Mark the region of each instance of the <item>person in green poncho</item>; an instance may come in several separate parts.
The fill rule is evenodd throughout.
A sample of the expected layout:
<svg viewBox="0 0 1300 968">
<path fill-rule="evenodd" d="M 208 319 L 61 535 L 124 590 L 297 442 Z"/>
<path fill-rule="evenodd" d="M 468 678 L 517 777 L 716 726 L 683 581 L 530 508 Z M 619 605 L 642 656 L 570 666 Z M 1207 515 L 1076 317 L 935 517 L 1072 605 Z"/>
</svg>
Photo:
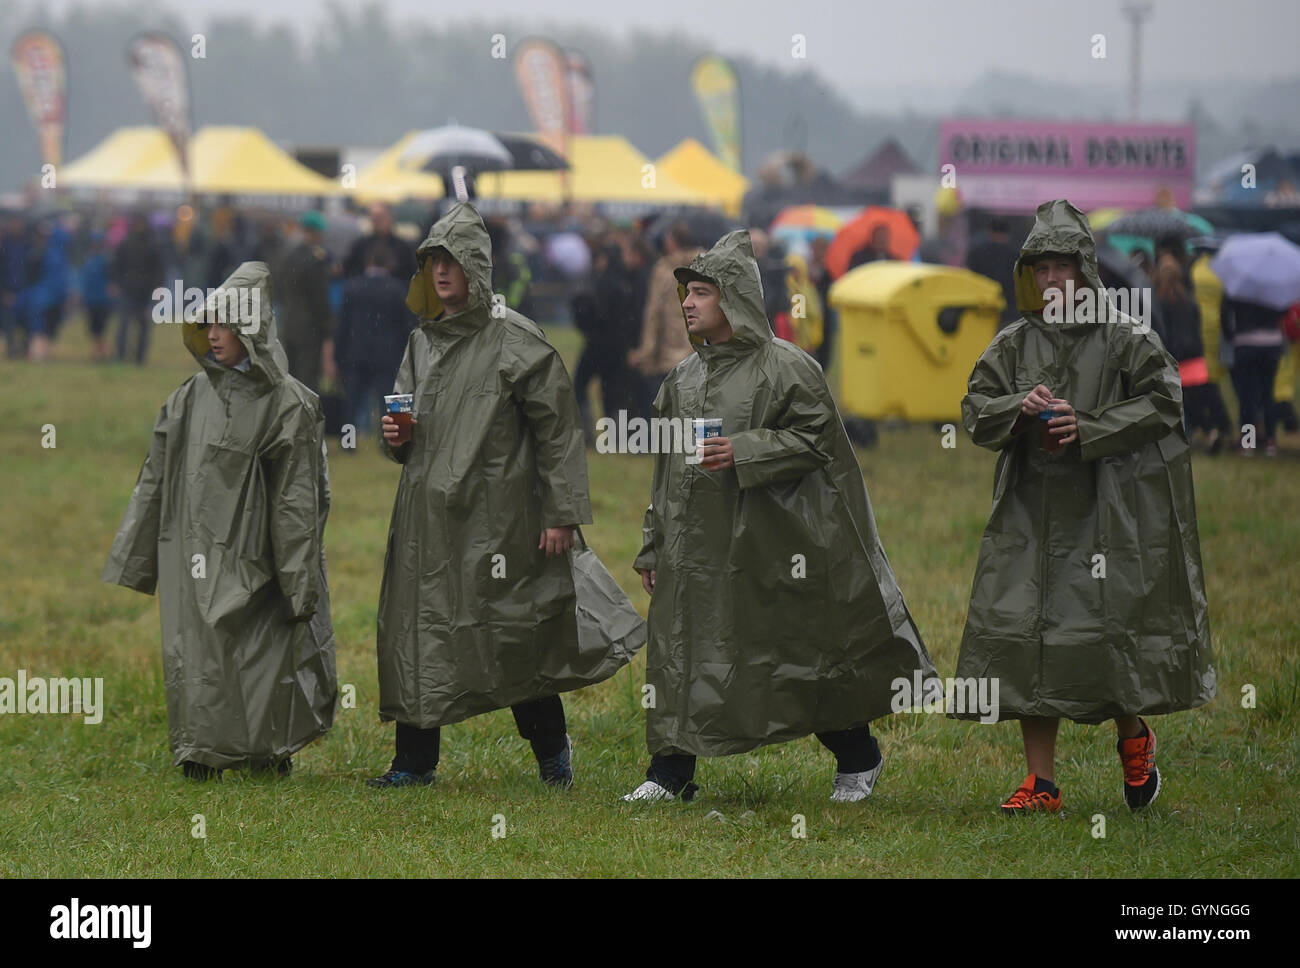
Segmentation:
<svg viewBox="0 0 1300 968">
<path fill-rule="evenodd" d="M 998 333 L 975 365 L 962 406 L 964 425 L 976 444 L 998 452 L 992 513 L 983 537 L 958 662 L 957 677 L 997 677 L 1001 719 L 1020 720 L 1029 774 L 1000 808 L 1006 814 L 1061 811 L 1062 797 L 1054 778 L 1055 739 L 1061 717 L 1088 724 L 1116 721 L 1125 802 L 1134 810 L 1148 806 L 1160 792 L 1155 732 L 1143 717 L 1199 707 L 1213 698 L 1216 685 L 1178 368 L 1149 326 L 1115 311 L 1098 275 L 1094 238 L 1083 214 L 1063 199 L 1042 204 L 1014 268 L 1019 319 Z"/>
<path fill-rule="evenodd" d="M 103 580 L 149 594 L 158 589 L 162 627 L 162 656 L 172 754 L 188 778 L 209 779 L 230 768 L 272 769 L 288 775 L 292 755 L 331 728 L 337 696 L 334 645 L 322 540 L 330 501 L 322 416 L 317 396 L 290 375 L 272 311 L 270 273 L 263 262 L 245 262 L 208 298 L 204 313 L 181 323 L 182 338 L 202 369 L 168 397 L 155 424 L 153 440 L 103 572 Z"/>
<path fill-rule="evenodd" d="M 855 803 L 871 793 L 884 761 L 868 723 L 892 710 L 895 680 L 935 672 L 882 548 L 862 474 L 819 365 L 797 346 L 774 337 L 766 317 L 760 272 L 747 231 L 732 232 L 676 273 L 684 324 L 694 351 L 666 376 L 654 404 L 654 418 L 721 418 L 721 436 L 709 439 L 698 465 L 681 453 L 658 453 L 641 549 L 634 563 L 650 595 L 646 703 L 650 764 L 645 780 L 626 800 L 690 799 L 697 789 L 693 781 L 697 757 L 735 754 L 813 734 L 837 757 L 831 800 Z"/>
<path fill-rule="evenodd" d="M 628 660 L 599 649 L 584 649 L 579 637 L 575 583 L 568 558 L 577 525 L 591 522 L 583 431 L 571 383 L 560 357 L 533 322 L 510 309 L 491 291 L 492 255 L 487 229 L 472 204 L 460 203 L 434 225 L 417 252 L 419 268 L 411 281 L 407 304 L 421 321 L 410 337 L 392 392 L 414 394 L 414 422 L 408 430 L 386 415 L 382 421 L 388 454 L 403 466 L 392 515 L 379 608 L 377 640 L 381 720 L 396 722 L 396 755 L 389 770 L 369 783 L 387 788 L 433 783 L 440 752 L 440 728 L 509 705 L 521 735 L 530 741 L 544 783 L 565 788 L 573 782 L 572 747 L 559 694 L 607 678 Z"/>
</svg>

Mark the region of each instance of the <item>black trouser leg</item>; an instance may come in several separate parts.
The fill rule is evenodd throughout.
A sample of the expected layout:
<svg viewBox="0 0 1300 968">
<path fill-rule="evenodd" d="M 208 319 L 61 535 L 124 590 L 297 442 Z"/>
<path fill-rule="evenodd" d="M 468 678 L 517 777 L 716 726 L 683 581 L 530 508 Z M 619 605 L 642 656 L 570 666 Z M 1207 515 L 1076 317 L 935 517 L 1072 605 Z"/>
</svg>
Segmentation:
<svg viewBox="0 0 1300 968">
<path fill-rule="evenodd" d="M 878 743 L 871 734 L 868 725 L 845 730 L 816 733 L 816 738 L 835 755 L 837 762 L 837 771 L 843 773 L 859 773 L 874 769 L 881 759 Z"/>
<path fill-rule="evenodd" d="M 689 754 L 654 755 L 646 774 L 646 779 L 657 783 L 675 795 L 680 794 L 685 787 L 692 782 L 695 772 L 697 757 Z"/>
<path fill-rule="evenodd" d="M 396 728 L 396 755 L 392 763 L 391 769 L 421 774 L 435 769 L 439 761 L 440 745 L 440 729 L 436 727 L 424 729 L 399 723 Z"/>
<path fill-rule="evenodd" d="M 567 728 L 563 706 L 559 694 L 530 702 L 518 704 L 511 707 L 520 736 L 528 740 L 536 757 L 541 760 L 556 756 L 565 749 Z"/>
</svg>

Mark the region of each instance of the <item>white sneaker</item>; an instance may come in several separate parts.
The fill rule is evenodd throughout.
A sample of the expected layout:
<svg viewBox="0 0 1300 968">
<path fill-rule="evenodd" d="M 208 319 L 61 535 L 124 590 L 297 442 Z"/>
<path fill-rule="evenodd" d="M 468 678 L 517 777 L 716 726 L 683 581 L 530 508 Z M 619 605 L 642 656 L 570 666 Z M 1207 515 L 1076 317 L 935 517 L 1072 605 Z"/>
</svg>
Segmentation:
<svg viewBox="0 0 1300 968">
<path fill-rule="evenodd" d="M 868 771 L 856 773 L 836 773 L 833 783 L 833 792 L 830 799 L 835 802 L 857 802 L 863 800 L 872 793 L 875 782 L 883 767 L 883 755 L 876 767 Z"/>
<path fill-rule="evenodd" d="M 631 793 L 622 797 L 623 801 L 655 801 L 672 800 L 676 797 L 667 789 L 654 781 L 646 780 Z"/>
</svg>

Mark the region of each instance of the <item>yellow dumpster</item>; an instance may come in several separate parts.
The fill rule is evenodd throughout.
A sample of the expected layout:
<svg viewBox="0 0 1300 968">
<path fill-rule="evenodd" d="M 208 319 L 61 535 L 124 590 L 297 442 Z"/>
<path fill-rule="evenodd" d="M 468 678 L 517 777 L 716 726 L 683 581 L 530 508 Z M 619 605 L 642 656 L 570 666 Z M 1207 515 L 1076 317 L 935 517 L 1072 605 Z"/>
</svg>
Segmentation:
<svg viewBox="0 0 1300 968">
<path fill-rule="evenodd" d="M 1004 303 L 1000 284 L 966 269 L 907 262 L 881 261 L 865 264 L 845 274 L 830 290 L 829 301 L 839 312 L 840 408 L 847 415 L 876 419 L 894 417 L 915 421 L 957 420 L 973 366 L 993 338 Z"/>
</svg>

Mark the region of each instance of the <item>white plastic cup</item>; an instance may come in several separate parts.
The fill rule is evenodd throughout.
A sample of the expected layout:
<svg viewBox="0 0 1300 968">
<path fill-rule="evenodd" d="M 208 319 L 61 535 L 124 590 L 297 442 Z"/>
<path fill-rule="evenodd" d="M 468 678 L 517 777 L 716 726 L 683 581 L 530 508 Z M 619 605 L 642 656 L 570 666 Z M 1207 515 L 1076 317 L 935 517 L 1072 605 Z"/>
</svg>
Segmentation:
<svg viewBox="0 0 1300 968">
<path fill-rule="evenodd" d="M 698 465 L 702 463 L 703 457 L 703 445 L 705 440 L 722 436 L 722 418 L 694 418 L 692 422 L 695 436 L 695 450 L 686 454 L 685 463 L 689 465 Z"/>
</svg>

